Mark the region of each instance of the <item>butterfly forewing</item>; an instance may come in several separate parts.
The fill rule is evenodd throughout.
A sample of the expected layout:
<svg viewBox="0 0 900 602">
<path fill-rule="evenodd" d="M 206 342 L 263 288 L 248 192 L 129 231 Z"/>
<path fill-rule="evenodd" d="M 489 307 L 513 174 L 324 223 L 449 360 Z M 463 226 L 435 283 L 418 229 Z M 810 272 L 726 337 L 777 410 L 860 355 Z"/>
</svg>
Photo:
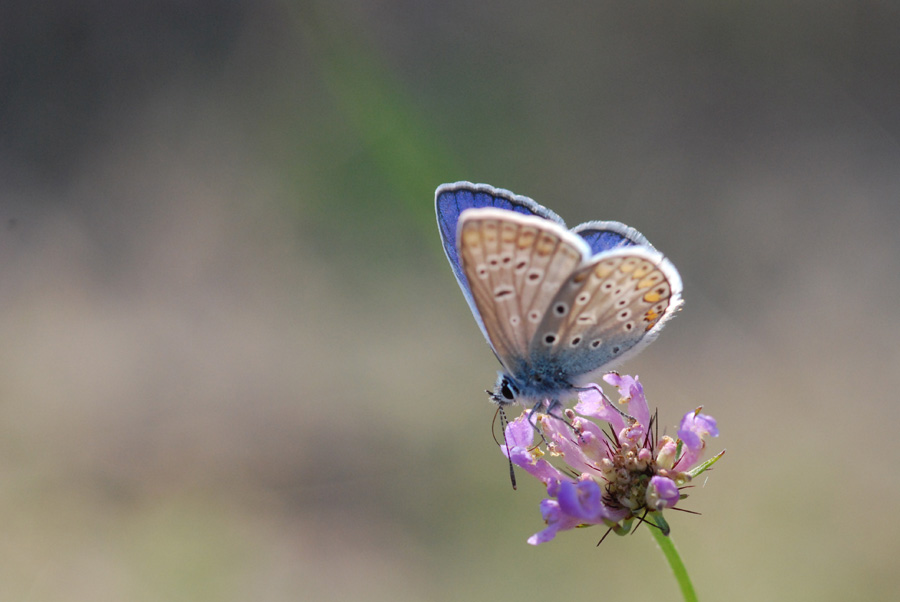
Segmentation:
<svg viewBox="0 0 900 602">
<path fill-rule="evenodd" d="M 557 214 L 527 197 L 515 194 L 510 191 L 485 184 L 476 184 L 462 181 L 438 186 L 435 195 L 435 205 L 437 221 L 445 253 L 465 298 L 473 313 L 477 323 L 487 338 L 488 332 L 475 305 L 470 288 L 461 266 L 457 243 L 458 238 L 457 231 L 459 218 L 464 210 L 489 207 L 505 210 L 519 214 L 536 216 L 565 226 L 564 222 Z"/>
<path fill-rule="evenodd" d="M 570 275 L 553 300 L 531 343 L 531 358 L 555 358 L 554 364 L 564 365 L 573 377 L 594 372 L 635 353 L 655 338 L 662 325 L 680 305 L 681 281 L 673 266 L 654 249 L 636 246 L 602 253 Z"/>
<path fill-rule="evenodd" d="M 469 209 L 460 217 L 458 246 L 462 268 L 470 287 L 473 299 L 494 349 L 503 364 L 509 369 L 525 358 L 532 340 L 552 300 L 575 269 L 586 261 L 589 250 L 585 242 L 559 225 L 547 220 L 494 209 Z"/>
</svg>

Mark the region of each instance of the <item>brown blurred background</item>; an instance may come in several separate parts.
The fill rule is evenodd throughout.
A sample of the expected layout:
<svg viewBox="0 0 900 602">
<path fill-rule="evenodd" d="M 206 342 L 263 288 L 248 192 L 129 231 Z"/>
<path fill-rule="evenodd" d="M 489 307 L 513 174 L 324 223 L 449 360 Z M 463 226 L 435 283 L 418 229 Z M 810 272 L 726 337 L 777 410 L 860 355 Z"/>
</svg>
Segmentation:
<svg viewBox="0 0 900 602">
<path fill-rule="evenodd" d="M 726 456 L 684 505 L 704 516 L 670 513 L 673 534 L 703 600 L 888 600 L 900 589 L 897 447 L 900 321 L 893 307 L 900 295 L 900 10 L 889 2 L 685 3 L 403 2 L 56 2 L 37 6 L 18 0 L 0 5 L 0 599 L 29 601 L 472 600 L 676 597 L 675 585 L 647 533 L 597 543 L 601 530 L 572 531 L 537 549 L 524 543 L 541 525 L 537 482 L 511 492 L 503 459 L 490 436 L 492 409 L 483 393 L 497 369 L 443 258 L 432 212 L 436 185 L 465 178 L 529 194 L 574 224 L 590 219 L 618 219 L 641 230 L 677 264 L 685 283 L 686 308 L 655 344 L 622 369 L 640 376 L 665 425 L 700 403 L 719 420 Z"/>
</svg>

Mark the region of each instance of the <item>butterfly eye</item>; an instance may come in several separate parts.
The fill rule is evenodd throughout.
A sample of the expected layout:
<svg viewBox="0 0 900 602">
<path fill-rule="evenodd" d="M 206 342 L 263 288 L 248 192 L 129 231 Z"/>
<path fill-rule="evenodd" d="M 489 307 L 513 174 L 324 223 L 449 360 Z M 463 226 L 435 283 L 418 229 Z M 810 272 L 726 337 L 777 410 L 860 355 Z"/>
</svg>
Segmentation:
<svg viewBox="0 0 900 602">
<path fill-rule="evenodd" d="M 500 390 L 501 395 L 506 399 L 510 401 L 515 401 L 515 393 L 509 381 L 505 379 L 503 380 Z"/>
</svg>

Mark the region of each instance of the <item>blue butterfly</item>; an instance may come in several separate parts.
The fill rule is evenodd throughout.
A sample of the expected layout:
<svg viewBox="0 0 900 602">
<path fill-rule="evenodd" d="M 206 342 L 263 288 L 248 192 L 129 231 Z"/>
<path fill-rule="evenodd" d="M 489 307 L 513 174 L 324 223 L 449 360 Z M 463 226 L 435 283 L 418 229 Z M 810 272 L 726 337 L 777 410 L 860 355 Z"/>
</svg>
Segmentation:
<svg viewBox="0 0 900 602">
<path fill-rule="evenodd" d="M 438 186 L 435 195 L 437 220 L 446 256 L 476 320 L 503 368 L 489 397 L 501 407 L 517 402 L 546 406 L 549 413 L 614 364 L 635 354 L 652 341 L 681 305 L 682 283 L 677 269 L 636 230 L 616 221 L 591 221 L 568 230 L 559 216 L 531 199 L 483 184 L 460 182 Z"/>
</svg>

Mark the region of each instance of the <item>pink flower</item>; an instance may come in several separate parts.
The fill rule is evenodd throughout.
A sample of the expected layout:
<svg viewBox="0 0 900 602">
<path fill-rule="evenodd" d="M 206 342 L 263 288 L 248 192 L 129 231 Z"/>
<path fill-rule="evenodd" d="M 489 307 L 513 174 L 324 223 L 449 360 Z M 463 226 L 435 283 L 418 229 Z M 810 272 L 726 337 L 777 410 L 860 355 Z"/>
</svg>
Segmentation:
<svg viewBox="0 0 900 602">
<path fill-rule="evenodd" d="M 694 464 L 705 447 L 707 439 L 718 436 L 718 432 L 716 420 L 710 416 L 701 414 L 699 409 L 685 414 L 678 429 L 678 436 L 683 441 L 686 451 L 680 461 L 689 467 Z"/>
<path fill-rule="evenodd" d="M 691 479 L 714 463 L 722 454 L 698 466 L 696 464 L 709 438 L 718 436 L 716 421 L 698 410 L 686 413 L 678 429 L 678 439 L 659 435 L 639 378 L 611 373 L 603 377 L 606 382 L 617 387 L 620 398 L 615 406 L 603 393 L 599 386 L 593 385 L 582 390 L 574 410 L 565 411 L 565 421 L 556 416 L 523 414 L 507 426 L 505 434 L 509 449 L 505 445 L 500 448 L 514 464 L 541 481 L 546 486 L 548 498 L 541 502 L 541 512 L 547 527 L 529 538 L 528 543 L 535 545 L 552 540 L 559 532 L 583 526 L 602 524 L 622 534 L 629 532 L 633 519 L 641 520 L 649 513 L 656 513 L 655 524 L 664 525 L 660 512 L 673 508 L 684 498 L 683 488 Z M 547 459 L 559 458 L 567 465 L 560 469 Z"/>
</svg>

